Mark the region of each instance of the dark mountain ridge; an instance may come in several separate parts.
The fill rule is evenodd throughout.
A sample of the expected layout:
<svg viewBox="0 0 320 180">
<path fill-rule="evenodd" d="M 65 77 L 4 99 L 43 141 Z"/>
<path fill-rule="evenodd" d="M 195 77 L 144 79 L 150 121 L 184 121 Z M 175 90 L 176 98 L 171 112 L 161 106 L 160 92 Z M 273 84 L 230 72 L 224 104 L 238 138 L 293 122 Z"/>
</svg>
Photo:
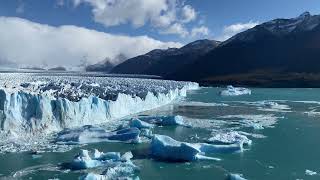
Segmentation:
<svg viewBox="0 0 320 180">
<path fill-rule="evenodd" d="M 302 87 L 307 86 L 320 87 L 320 15 L 312 15 L 307 12 L 295 18 L 287 19 L 277 19 L 258 25 L 253 28 L 238 34 L 227 40 L 218 44 L 213 48 L 204 50 L 199 48 L 190 53 L 192 51 L 187 50 L 177 56 L 164 52 L 157 61 L 150 57 L 147 61 L 140 61 L 140 57 L 136 59 L 136 64 L 147 68 L 142 71 L 129 63 L 125 69 L 120 65 L 115 72 L 126 73 L 126 70 L 131 69 L 127 73 L 162 75 L 166 79 L 196 81 L 205 84 L 234 84 L 277 87 L 281 86 L 288 87 Z M 176 66 L 170 61 L 171 57 L 175 57 L 173 62 L 179 62 L 183 65 Z M 184 59 L 191 59 L 188 63 L 183 64 Z M 197 50 L 202 52 L 197 54 Z M 152 66 L 147 65 L 151 62 Z"/>
<path fill-rule="evenodd" d="M 153 75 L 166 76 L 182 68 L 186 65 L 193 63 L 197 58 L 205 54 L 213 49 L 221 43 L 217 41 L 207 40 L 198 40 L 180 48 L 170 48 L 165 50 L 157 49 L 151 51 L 146 54 L 129 59 L 121 64 L 112 69 L 112 73 L 138 74 L 144 74 Z"/>
</svg>

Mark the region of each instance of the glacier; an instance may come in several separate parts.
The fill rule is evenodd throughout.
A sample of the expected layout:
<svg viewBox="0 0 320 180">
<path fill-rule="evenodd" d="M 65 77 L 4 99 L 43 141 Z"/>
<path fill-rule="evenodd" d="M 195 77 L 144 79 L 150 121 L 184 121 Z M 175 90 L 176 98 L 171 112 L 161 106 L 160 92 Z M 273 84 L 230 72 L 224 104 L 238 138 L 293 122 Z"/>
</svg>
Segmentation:
<svg viewBox="0 0 320 180">
<path fill-rule="evenodd" d="M 153 109 L 167 104 L 178 98 L 186 96 L 186 91 L 196 89 L 200 86 L 197 83 L 160 80 L 129 78 L 101 77 L 89 77 L 66 75 L 44 75 L 20 73 L 0 73 L 0 114 L 1 130 L 18 135 L 29 133 L 30 134 L 58 132 L 66 128 L 73 128 L 80 127 L 84 125 L 94 125 L 112 121 L 126 116 Z"/>
</svg>

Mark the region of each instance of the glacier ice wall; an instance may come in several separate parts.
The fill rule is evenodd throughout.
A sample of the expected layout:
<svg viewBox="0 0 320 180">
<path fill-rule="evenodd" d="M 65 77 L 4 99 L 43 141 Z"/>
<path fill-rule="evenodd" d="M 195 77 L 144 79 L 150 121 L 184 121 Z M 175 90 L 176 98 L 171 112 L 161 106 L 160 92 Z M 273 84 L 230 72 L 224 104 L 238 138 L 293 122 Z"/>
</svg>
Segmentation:
<svg viewBox="0 0 320 180">
<path fill-rule="evenodd" d="M 78 101 L 62 96 L 56 96 L 52 89 L 45 91 L 36 91 L 32 88 L 27 90 L 21 85 L 24 88 L 19 87 L 17 91 L 11 88 L 0 87 L 0 120 L 1 130 L 8 131 L 15 133 L 25 132 L 32 133 L 43 132 L 48 133 L 61 130 L 65 128 L 71 128 L 86 125 L 100 124 L 133 114 L 159 107 L 165 105 L 182 96 L 186 96 L 186 91 L 192 89 L 197 89 L 199 84 L 187 82 L 182 82 L 177 86 L 170 86 L 167 90 L 158 93 L 147 91 L 143 97 L 129 93 L 125 94 L 120 91 L 114 100 L 101 98 L 95 94 L 92 93 L 82 97 Z M 47 84 L 47 87 L 51 87 L 50 83 L 39 83 L 35 82 L 36 86 Z M 61 93 L 65 92 L 66 86 L 65 84 Z M 136 86 L 132 85 L 128 88 L 131 89 Z M 126 83 L 131 80 L 127 80 Z"/>
</svg>

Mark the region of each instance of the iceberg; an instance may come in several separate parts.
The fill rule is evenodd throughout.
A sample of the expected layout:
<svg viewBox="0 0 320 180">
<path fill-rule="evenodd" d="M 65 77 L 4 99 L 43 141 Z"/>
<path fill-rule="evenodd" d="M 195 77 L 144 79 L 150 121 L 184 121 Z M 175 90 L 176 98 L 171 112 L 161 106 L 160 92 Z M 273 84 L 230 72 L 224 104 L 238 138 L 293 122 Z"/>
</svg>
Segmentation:
<svg viewBox="0 0 320 180">
<path fill-rule="evenodd" d="M 78 128 L 72 129 L 66 129 L 58 133 L 56 140 L 57 144 L 83 144 L 101 142 L 107 141 L 108 142 L 119 142 L 138 143 L 140 140 L 139 136 L 141 131 L 137 128 L 127 128 L 114 131 L 108 132 L 102 128 L 89 125 Z"/>
<path fill-rule="evenodd" d="M 121 156 L 119 152 L 110 152 L 104 153 L 99 151 L 95 149 L 94 154 L 90 155 L 88 150 L 83 150 L 75 157 L 70 166 L 72 170 L 78 170 L 92 168 L 103 167 L 107 169 L 100 175 L 90 173 L 80 179 L 92 180 L 90 179 L 114 179 L 134 177 L 136 172 L 140 169 L 132 163 L 131 158 L 133 157 L 131 152 L 126 153 Z"/>
<path fill-rule="evenodd" d="M 203 143 L 190 143 L 182 142 L 175 140 L 168 136 L 162 135 L 154 135 L 150 147 L 151 154 L 155 159 L 163 161 L 176 162 L 192 161 L 199 160 L 219 160 L 221 159 L 205 156 L 205 154 L 220 153 L 231 153 L 235 152 L 242 151 L 242 145 L 238 144 L 228 145 L 215 145 Z"/>
<path fill-rule="evenodd" d="M 90 180 L 93 179 L 114 179 L 134 177 L 136 172 L 140 170 L 138 167 L 132 163 L 131 158 L 133 157 L 131 152 L 126 153 L 121 156 L 119 152 L 110 152 L 104 153 L 99 151 L 95 149 L 94 153 L 90 154 L 88 150 L 82 150 L 74 159 L 70 164 L 71 170 L 79 170 L 93 168 L 102 167 L 107 169 L 100 175 L 90 173 L 81 178 L 82 179 Z"/>
<path fill-rule="evenodd" d="M 224 132 L 215 134 L 215 135 L 207 140 L 208 143 L 221 144 L 237 144 L 235 143 L 246 145 L 248 146 L 252 144 L 252 140 L 248 139 L 247 136 L 237 133 L 239 132 L 233 131 L 229 131 L 231 132 Z"/>
<path fill-rule="evenodd" d="M 234 87 L 230 85 L 229 87 L 228 85 L 226 90 L 222 90 L 220 93 L 221 96 L 234 96 L 247 95 L 251 95 L 251 90 L 246 88 L 238 87 Z"/>
<path fill-rule="evenodd" d="M 98 159 L 90 157 L 89 152 L 88 150 L 82 150 L 74 159 L 71 164 L 71 168 L 74 170 L 79 170 L 83 169 L 92 168 L 100 166 L 102 166 L 102 161 Z"/>
</svg>

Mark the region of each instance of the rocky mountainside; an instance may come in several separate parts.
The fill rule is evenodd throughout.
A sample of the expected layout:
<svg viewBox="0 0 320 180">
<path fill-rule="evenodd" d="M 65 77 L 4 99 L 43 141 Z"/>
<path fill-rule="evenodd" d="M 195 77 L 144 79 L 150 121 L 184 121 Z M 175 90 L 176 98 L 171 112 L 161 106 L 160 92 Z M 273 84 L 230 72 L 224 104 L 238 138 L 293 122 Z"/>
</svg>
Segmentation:
<svg viewBox="0 0 320 180">
<path fill-rule="evenodd" d="M 189 64 L 194 63 L 195 60 L 217 47 L 221 43 L 217 41 L 207 40 L 199 40 L 186 45 L 181 48 L 170 48 L 165 50 L 157 49 L 151 51 L 146 54 L 132 58 L 126 61 L 112 69 L 112 73 L 137 74 L 144 74 L 153 75 L 166 76 L 177 71 L 178 70 Z"/>
</svg>

